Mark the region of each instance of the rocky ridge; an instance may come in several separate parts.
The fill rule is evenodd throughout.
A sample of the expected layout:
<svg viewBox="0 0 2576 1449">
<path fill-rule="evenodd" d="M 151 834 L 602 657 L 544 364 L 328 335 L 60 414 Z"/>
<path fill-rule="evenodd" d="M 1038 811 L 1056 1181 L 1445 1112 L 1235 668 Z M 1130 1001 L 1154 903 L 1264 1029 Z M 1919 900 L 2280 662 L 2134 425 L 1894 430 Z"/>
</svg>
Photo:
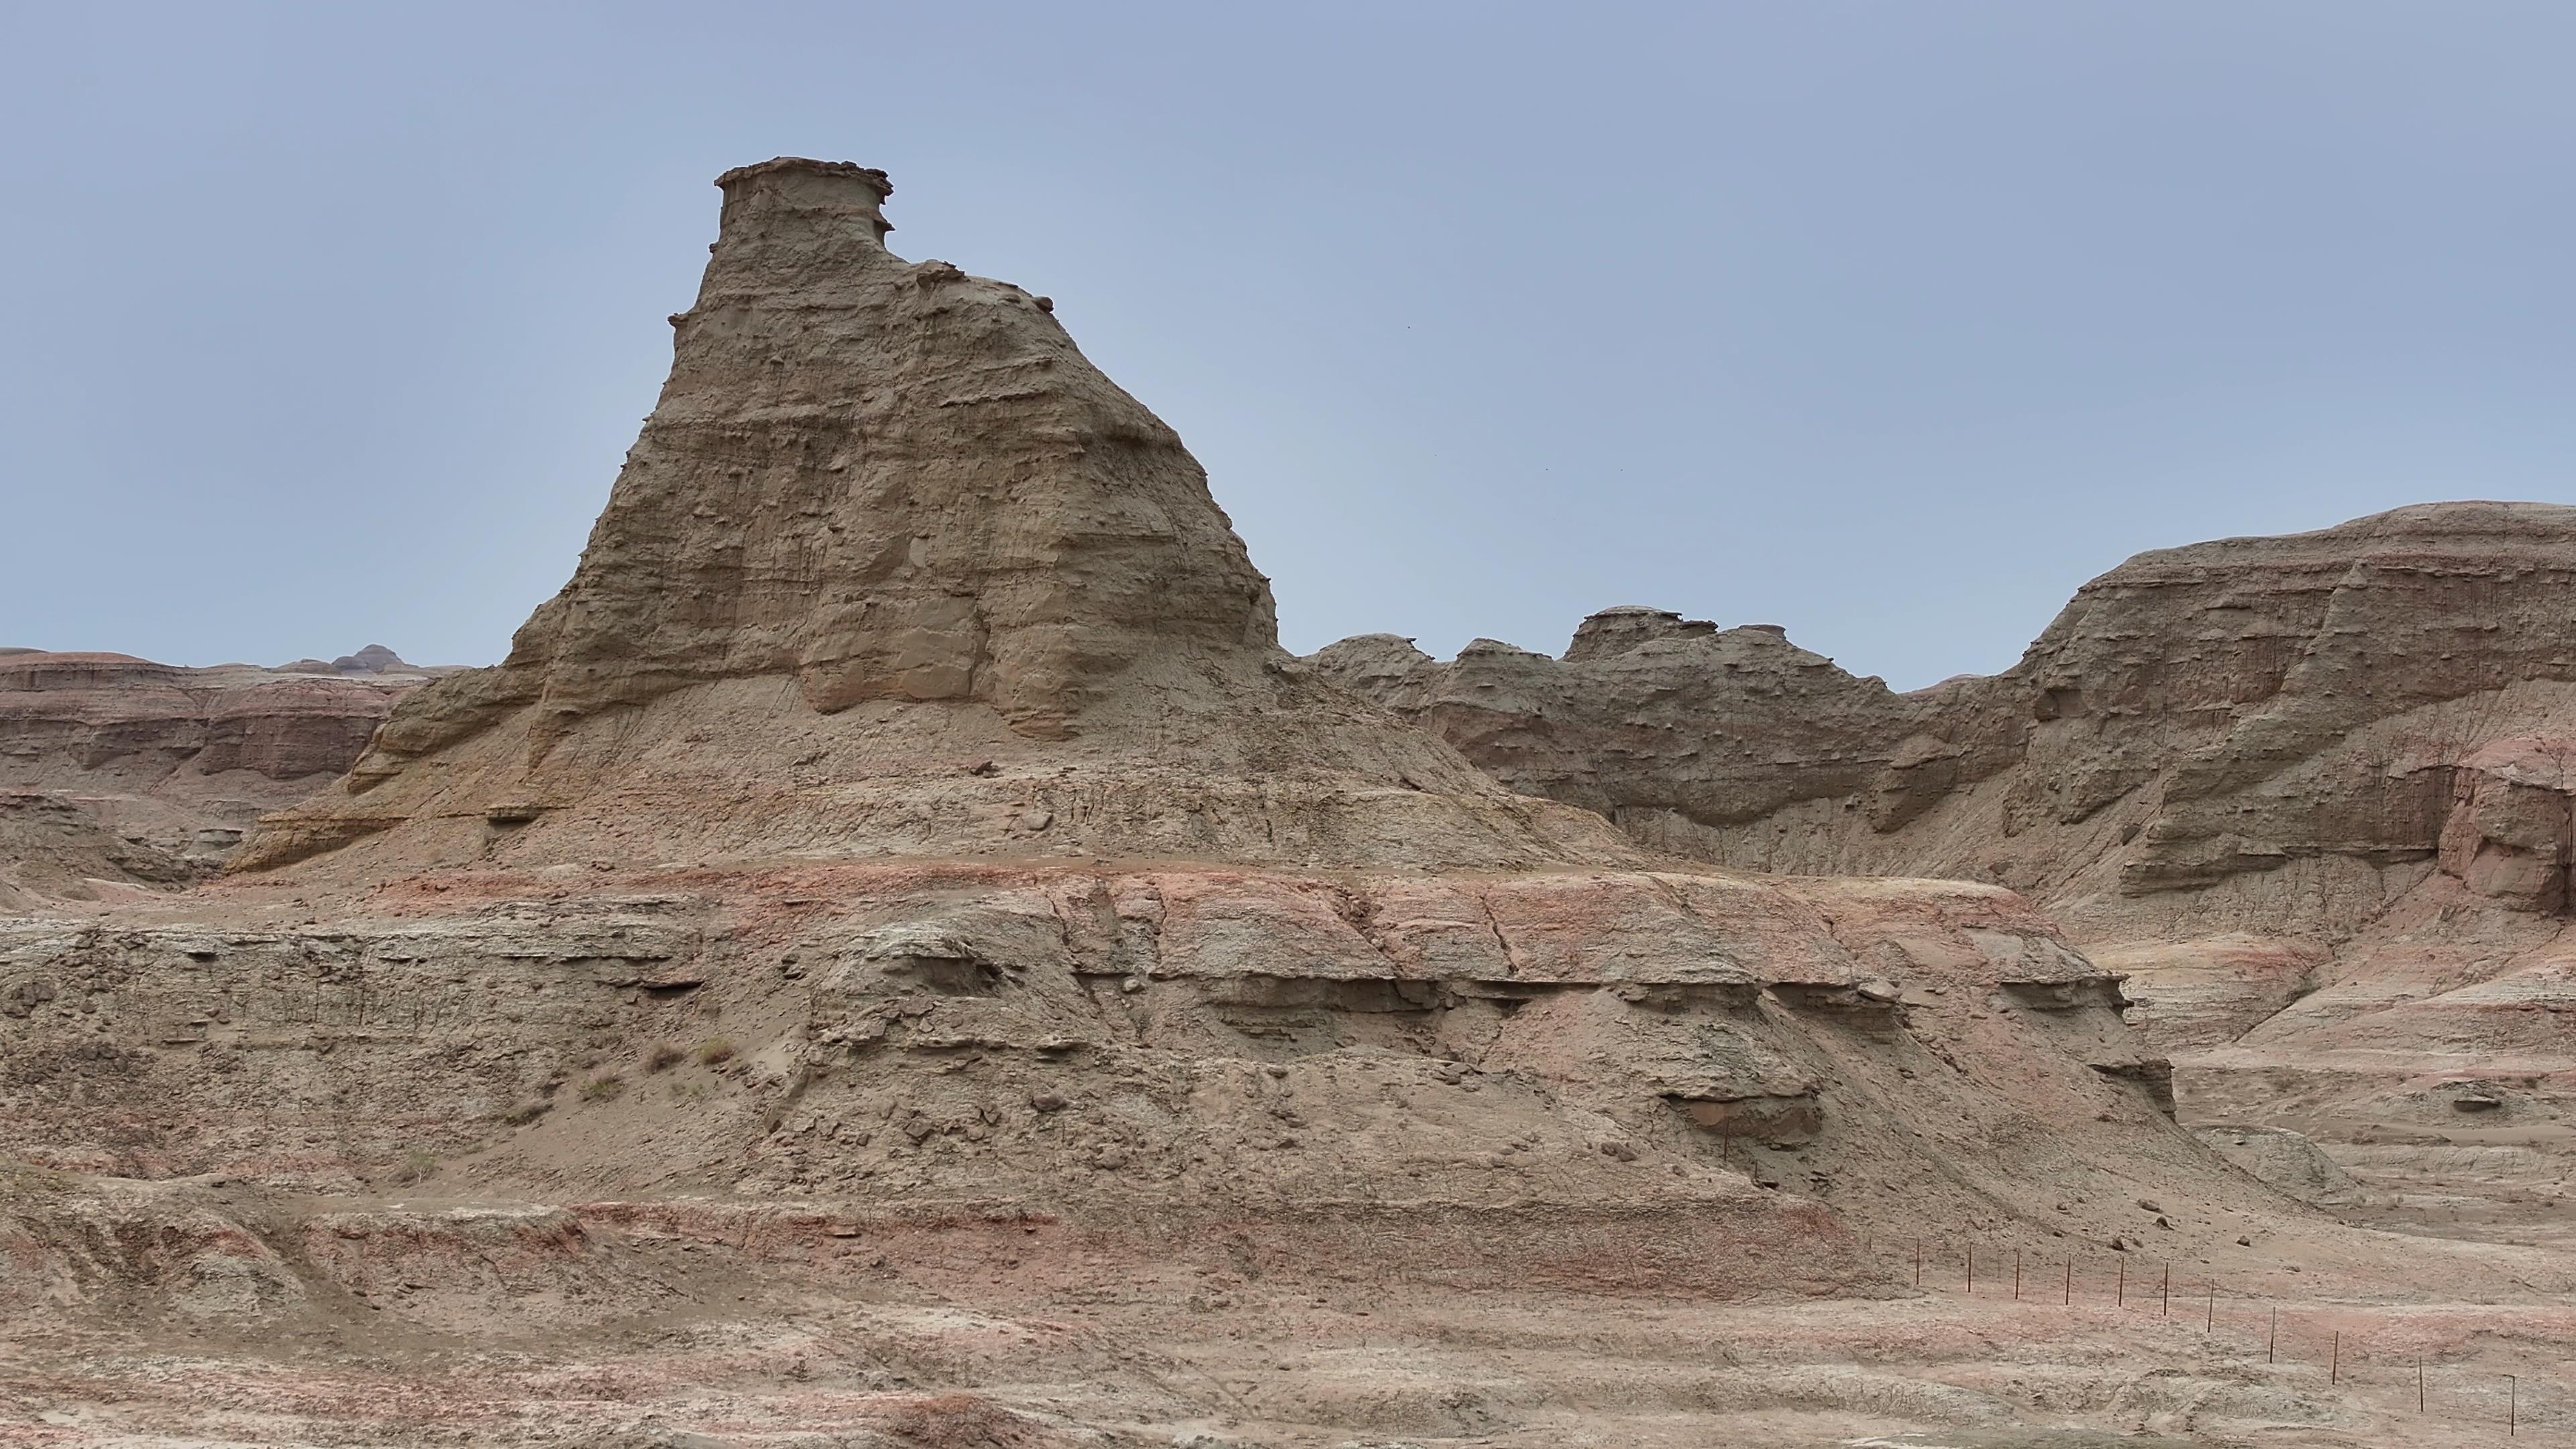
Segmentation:
<svg viewBox="0 0 2576 1449">
<path fill-rule="evenodd" d="M 1603 810 L 1644 845 L 1760 869 L 1941 876 L 1999 882 L 2030 894 L 2145 1005 L 2136 1020 L 2181 1062 L 2185 1098 L 2230 1121 L 2292 1121 L 2334 1135 L 2455 1130 L 2454 1098 L 2508 1082 L 2530 1129 L 2553 1132 L 2576 1062 L 2555 1023 L 2576 1001 L 2562 983 L 2575 794 L 2562 765 L 2576 736 L 2576 509 L 2537 503 L 2421 505 L 2290 538 L 2229 540 L 2144 554 L 2085 586 L 2011 671 L 1900 695 L 1792 645 L 1768 625 L 1725 630 L 1654 610 L 1618 609 L 1588 619 L 1561 660 L 1483 641 L 1444 665 L 1388 635 L 1345 640 L 1314 657 L 1322 671 L 1439 733 L 1509 785 Z"/>
<path fill-rule="evenodd" d="M 207 877 L 230 855 L 257 817 L 307 796 L 345 771 L 402 695 L 431 676 L 384 651 L 355 670 L 234 665 L 185 669 L 120 655 L 0 649 L 0 910 L 27 908 L 40 897 L 95 897 L 102 888 L 181 886 Z"/>
<path fill-rule="evenodd" d="M 2566 687 L 2576 683 L 2576 630 L 2562 605 L 2576 576 L 2576 509 L 2540 504 L 2462 503 L 2417 506 L 2292 538 L 2227 540 L 2144 554 L 2086 585 L 2011 671 L 1899 694 L 1791 644 L 1775 625 L 1729 629 L 1632 606 L 1587 619 L 1562 660 L 1483 640 L 1442 664 L 1391 635 L 1343 640 L 1312 657 L 1332 677 L 1438 732 L 1508 784 L 1602 811 L 1646 843 L 1753 869 L 1944 875 L 1996 880 L 2039 895 L 2073 922 L 2134 934 L 2163 925 L 2347 933 L 2428 872 L 2451 874 L 2481 895 L 2547 913 L 2565 899 L 2567 795 L 2559 789 Z"/>
</svg>

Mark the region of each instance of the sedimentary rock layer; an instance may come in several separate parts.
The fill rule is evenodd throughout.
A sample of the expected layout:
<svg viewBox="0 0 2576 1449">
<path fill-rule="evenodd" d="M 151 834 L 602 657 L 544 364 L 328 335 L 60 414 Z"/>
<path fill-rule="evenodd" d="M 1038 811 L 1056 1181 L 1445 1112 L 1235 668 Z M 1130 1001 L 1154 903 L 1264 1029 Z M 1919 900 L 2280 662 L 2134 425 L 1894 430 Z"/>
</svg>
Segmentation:
<svg viewBox="0 0 2576 1449">
<path fill-rule="evenodd" d="M 372 668 L 345 678 L 328 666 L 182 668 L 123 655 L 0 650 L 0 910 L 44 896 L 91 896 L 102 883 L 167 887 L 199 879 L 220 865 L 259 814 L 291 803 L 344 773 L 402 694 L 429 676 L 410 667 Z"/>
<path fill-rule="evenodd" d="M 1330 676 L 1432 728 L 1513 787 L 1602 809 L 1647 844 L 1754 868 L 1951 875 L 1999 881 L 2040 894 L 2085 932 L 2162 928 L 2349 931 L 2436 869 L 2484 896 L 2545 913 L 2566 899 L 2570 803 L 2564 766 L 2576 708 L 2576 509 L 2530 503 L 2420 505 L 2291 538 L 2232 539 L 2143 554 L 2085 586 L 2012 670 L 1900 695 L 1791 645 L 1770 625 L 1724 630 L 1647 609 L 1615 609 L 1587 621 L 1561 660 L 1484 642 L 1441 664 L 1389 635 L 1346 640 L 1313 657 Z"/>
<path fill-rule="evenodd" d="M 1450 751 L 1323 684 L 1278 646 L 1270 594 L 1177 436 L 1083 359 L 1044 299 L 938 261 L 908 263 L 885 249 L 884 174 L 850 165 L 783 159 L 726 173 L 722 221 L 696 304 L 674 318 L 674 366 L 570 583 L 523 626 L 504 665 L 438 682 L 404 704 L 340 788 L 271 821 L 243 864 L 272 867 L 380 835 L 332 870 L 349 877 L 423 865 L 1021 851 L 1291 861 L 1508 865 L 1619 854 L 1617 837 L 1586 816 L 1505 792 Z"/>
</svg>

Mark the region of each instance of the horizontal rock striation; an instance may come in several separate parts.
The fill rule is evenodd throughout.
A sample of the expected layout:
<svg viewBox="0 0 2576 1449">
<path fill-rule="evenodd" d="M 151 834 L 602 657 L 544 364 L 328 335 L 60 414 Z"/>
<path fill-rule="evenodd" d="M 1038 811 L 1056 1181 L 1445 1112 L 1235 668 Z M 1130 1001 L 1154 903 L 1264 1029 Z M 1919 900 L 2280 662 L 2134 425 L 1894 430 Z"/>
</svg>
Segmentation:
<svg viewBox="0 0 2576 1449">
<path fill-rule="evenodd" d="M 1330 1290 L 1382 1309 L 1415 1290 L 1646 1304 L 1908 1291 L 1887 1245 L 1932 1225 L 2030 1244 L 2170 1233 L 2173 1252 L 2227 1260 L 2251 1215 L 2307 1217 L 2177 1126 L 2170 1068 L 2125 1021 L 2122 986 L 2012 891 L 1988 881 L 1766 878 L 1662 857 L 1601 817 L 1734 820 L 1825 809 L 1910 768 L 1887 830 L 1919 828 L 2023 735 L 1879 738 L 1885 693 L 1759 629 L 1726 634 L 1634 612 L 1596 619 L 1566 662 L 1504 657 L 1438 704 L 1566 789 L 1527 796 L 1331 677 L 1365 654 L 1381 696 L 1420 679 L 1416 660 L 1374 645 L 1308 665 L 1278 648 L 1267 589 L 1178 439 L 1082 358 L 1039 297 L 885 251 L 882 172 L 789 158 L 725 174 L 722 225 L 696 305 L 675 319 L 674 368 L 571 581 L 520 630 L 507 661 L 408 693 L 338 783 L 266 818 L 224 879 L 185 893 L 0 920 L 0 1158 L 27 1162 L 28 1207 L 0 1206 L 0 1306 L 49 1295 L 68 1324 L 49 1361 L 92 1375 L 79 1403 L 129 1384 L 94 1367 L 170 1326 L 471 1350 L 608 1399 L 604 1343 L 680 1344 L 663 1384 L 807 1383 L 828 1341 L 884 1357 L 874 1387 L 1027 1381 L 1031 1344 L 1081 1347 L 1088 1378 L 1151 1356 L 1085 1339 L 1110 1297 L 1234 1338 L 1291 1327 Z M 1150 1415 L 1044 1390 L 1050 1438 L 961 1396 L 899 1420 L 886 1393 L 839 1421 L 851 1442 L 1096 1443 L 1245 1422 L 1261 1389 L 1157 1360 Z M 1333 1372 L 1253 1435 L 1304 1442 L 1329 1423 L 1484 1438 L 1487 1400 L 1443 1391 L 1394 1416 Z M 1707 659 L 1766 701 L 1740 748 L 1697 755 L 1655 671 Z M 1578 719 L 1584 670 L 1663 712 L 1612 730 Z M 935 1321 L 954 1340 L 915 1350 L 851 1319 L 855 1311 Z M 1040 1328 L 986 1313 L 1010 1272 L 1047 1299 Z M 1773 739 L 1835 751 L 1838 784 L 1800 780 Z M 1684 802 L 1634 796 L 1636 764 L 1698 781 Z M 1517 729 L 1501 680 L 1555 712 L 1546 728 Z M 1214 1318 L 1267 1293 L 1262 1318 Z"/>
<path fill-rule="evenodd" d="M 704 1188 L 760 1194 L 860 1194 L 891 1203 L 971 1199 L 1106 1222 L 1151 1205 L 1259 1218 L 1283 1203 L 1444 1203 L 1535 1224 L 1554 1214 L 1719 1203 L 1769 1187 L 1858 1214 L 2007 1212 L 2034 1180 L 2071 1186 L 2096 1171 L 2189 1177 L 2201 1150 L 2170 1123 L 2107 978 L 2007 891 L 1970 885 L 1583 869 L 1458 877 L 1195 868 L 1137 871 L 912 863 L 608 882 L 569 900 L 524 893 L 530 882 L 469 875 L 386 894 L 374 912 L 322 922 L 26 920 L 0 928 L 0 1152 L 60 1168 L 133 1177 L 238 1175 L 307 1192 L 355 1192 L 431 1155 L 486 1191 L 593 1197 Z"/>
<path fill-rule="evenodd" d="M 381 836 L 330 869 L 344 877 L 438 864 L 993 852 L 1515 865 L 1619 853 L 1616 836 L 1563 807 L 1510 795 L 1451 752 L 1321 682 L 1278 647 L 1270 592 L 1177 436 L 1084 359 L 1042 298 L 937 261 L 909 263 L 885 249 L 884 174 L 845 164 L 783 159 L 725 173 L 722 221 L 696 304 L 674 318 L 674 365 L 570 582 L 522 627 L 504 664 L 440 681 L 406 701 L 338 788 L 272 820 L 243 856 L 245 869 L 281 866 Z"/>
<path fill-rule="evenodd" d="M 259 814 L 292 803 L 344 773 L 404 692 L 427 677 L 420 671 L 319 678 L 291 666 L 277 671 L 242 665 L 186 669 L 114 654 L 14 650 L 0 653 L 0 909 L 46 897 L 95 895 L 98 883 L 167 887 L 201 879 L 224 860 Z"/>
<path fill-rule="evenodd" d="M 2351 931 L 2427 872 L 2447 870 L 2484 896 L 2548 912 L 2566 899 L 2570 799 L 2561 763 L 2576 698 L 2576 509 L 2534 503 L 2421 505 L 2290 538 L 2228 540 L 2144 554 L 2086 585 L 2012 670 L 1900 695 L 1790 644 L 1770 625 L 1727 630 L 1640 608 L 1588 619 L 1561 660 L 1482 642 L 1443 664 L 1386 635 L 1342 641 L 1313 657 L 1329 676 L 1427 725 L 1512 786 L 1604 811 L 1645 842 L 1726 863 L 1764 868 L 1951 875 L 2000 881 L 2041 894 L 2080 927 Z"/>
<path fill-rule="evenodd" d="M 1346 640 L 1314 656 L 1321 671 L 1438 733 L 1511 786 L 1603 810 L 1643 844 L 1728 864 L 1790 870 L 1935 875 L 2005 883 L 2035 896 L 2140 1005 L 2131 1022 L 2178 1063 L 2182 1111 L 2199 1120 L 2298 1127 L 2354 1159 L 2393 1152 L 2378 1201 L 2423 1202 L 2422 1165 L 2378 1141 L 2393 1130 L 2439 1144 L 2461 1131 L 2454 1083 L 2488 1082 L 2505 1140 L 2548 1141 L 2576 1083 L 2567 1034 L 2576 724 L 2576 509 L 2540 504 L 2452 503 L 2413 507 L 2290 538 L 2228 540 L 2144 554 L 2086 585 L 2011 671 L 1899 695 L 1789 644 L 1767 625 L 1725 630 L 1646 609 L 1616 609 L 1587 620 L 1563 659 L 1481 642 L 1443 664 L 1386 635 Z"/>
</svg>

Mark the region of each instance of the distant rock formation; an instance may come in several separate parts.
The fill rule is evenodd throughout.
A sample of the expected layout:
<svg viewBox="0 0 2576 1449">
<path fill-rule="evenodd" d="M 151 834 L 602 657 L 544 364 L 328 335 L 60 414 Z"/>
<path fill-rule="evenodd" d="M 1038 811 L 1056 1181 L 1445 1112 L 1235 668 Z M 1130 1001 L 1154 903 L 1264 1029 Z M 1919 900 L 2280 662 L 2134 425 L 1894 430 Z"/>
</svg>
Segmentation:
<svg viewBox="0 0 2576 1449">
<path fill-rule="evenodd" d="M 2544 1114 L 2576 1083 L 2576 1046 L 2559 1025 L 2576 1004 L 2568 972 L 2576 827 L 2576 507 L 2465 501 L 2415 506 L 2292 537 L 2233 539 L 2143 554 L 2086 585 L 2011 670 L 1900 696 L 1756 627 L 1720 630 L 1657 611 L 1617 608 L 1586 622 L 1561 660 L 1481 641 L 1444 664 L 1387 635 L 1344 640 L 1313 657 L 1322 672 L 1441 735 L 1508 785 L 1606 812 L 1642 844 L 1731 865 L 1786 871 L 1953 877 L 2006 884 L 2039 900 L 2098 965 L 2123 974 L 2149 1036 L 2181 1061 L 2180 1088 L 2201 1115 L 2243 1123 L 2291 1110 L 2302 1130 L 2361 1135 L 2404 1120 L 2445 1131 L 2454 1080 L 2505 1082 Z"/>
<path fill-rule="evenodd" d="M 380 644 L 369 644 L 355 653 L 326 661 L 309 657 L 278 666 L 277 672 L 286 673 L 386 676 L 407 675 L 425 677 L 461 671 L 452 666 L 426 667 L 411 665 L 389 648 Z"/>
<path fill-rule="evenodd" d="M 1613 609 L 1586 621 L 1562 660 L 1481 641 L 1443 664 L 1386 635 L 1341 641 L 1312 658 L 1331 677 L 1438 732 L 1508 784 L 1607 813 L 1643 843 L 1760 869 L 1940 875 L 1999 881 L 2039 895 L 2080 925 L 2351 931 L 2413 881 L 2444 870 L 2488 897 L 2550 912 L 2567 899 L 2570 783 L 2562 766 L 2576 731 L 2576 509 L 2543 504 L 2457 503 L 2416 506 L 2291 538 L 2227 540 L 2144 554 L 2086 585 L 2012 670 L 1900 695 L 1788 643 L 1770 625 L 1724 630 L 1648 609 Z"/>
<path fill-rule="evenodd" d="M 259 814 L 291 803 L 344 772 L 401 696 L 428 676 L 408 670 L 341 679 L 238 665 L 191 669 L 106 653 L 60 653 L 18 648 L 0 651 L 0 910 L 23 906 L 39 897 L 88 897 L 103 883 L 169 887 L 201 879 L 224 861 Z"/>
</svg>

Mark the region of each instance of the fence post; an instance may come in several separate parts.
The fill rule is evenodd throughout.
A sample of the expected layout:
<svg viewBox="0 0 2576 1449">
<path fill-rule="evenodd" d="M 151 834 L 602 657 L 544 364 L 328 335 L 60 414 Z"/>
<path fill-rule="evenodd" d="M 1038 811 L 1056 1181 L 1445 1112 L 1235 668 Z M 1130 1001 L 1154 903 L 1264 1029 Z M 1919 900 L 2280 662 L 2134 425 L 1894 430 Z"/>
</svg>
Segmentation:
<svg viewBox="0 0 2576 1449">
<path fill-rule="evenodd" d="M 2118 1275 L 2115 1282 L 2115 1307 L 2122 1307 L 2125 1303 L 2125 1256 L 2116 1260 Z"/>
<path fill-rule="evenodd" d="M 2332 1339 L 2330 1366 L 2330 1384 L 2339 1384 L 2339 1362 L 2340 1332 L 2335 1330 Z"/>
<path fill-rule="evenodd" d="M 1974 1288 L 1974 1272 L 1973 1241 L 1966 1247 L 1966 1269 L 1965 1290 L 1968 1296 L 1973 1296 Z"/>
<path fill-rule="evenodd" d="M 2420 1416 L 2425 1410 L 2425 1386 L 2424 1367 L 2419 1360 L 2418 1371 L 2418 1410 Z"/>
<path fill-rule="evenodd" d="M 2267 1338 L 2267 1364 L 2275 1363 L 2277 1340 L 2278 1310 L 2276 1306 L 2270 1310 L 2270 1326 Z"/>
<path fill-rule="evenodd" d="M 2017 1246 L 2014 1251 L 2014 1259 L 2013 1296 L 2015 1301 L 2020 1301 L 2022 1294 L 2022 1276 L 2021 1251 Z"/>
<path fill-rule="evenodd" d="M 1914 1278 L 1914 1286 L 1920 1287 L 1922 1275 L 1921 1246 L 1919 1237 L 1913 1240 Z"/>
<path fill-rule="evenodd" d="M 2064 1305 L 2071 1306 L 2072 1261 L 2071 1255 L 2065 1265 L 2064 1295 L 2062 1301 Z"/>
<path fill-rule="evenodd" d="M 2170 1317 L 2170 1268 L 2168 1264 L 2163 1270 L 2160 1292 L 2162 1305 L 2161 1312 L 2163 1316 Z"/>
<path fill-rule="evenodd" d="M 2509 1437 L 2515 1437 L 2517 1432 L 2518 1384 L 2516 1376 L 2508 1374 L 2508 1431 Z"/>
<path fill-rule="evenodd" d="M 2205 1322 L 2205 1333 L 2214 1333 L 2214 1316 L 2215 1290 L 2213 1285 L 2208 1291 L 2207 1315 Z"/>
</svg>

